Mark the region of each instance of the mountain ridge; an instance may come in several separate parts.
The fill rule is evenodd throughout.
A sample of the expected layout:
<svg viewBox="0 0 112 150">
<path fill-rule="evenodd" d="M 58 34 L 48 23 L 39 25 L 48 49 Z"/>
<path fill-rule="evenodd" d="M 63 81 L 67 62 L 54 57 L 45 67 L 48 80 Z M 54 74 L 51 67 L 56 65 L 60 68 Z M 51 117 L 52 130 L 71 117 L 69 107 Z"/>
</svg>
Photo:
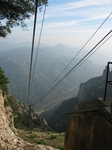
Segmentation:
<svg viewBox="0 0 112 150">
<path fill-rule="evenodd" d="M 90 101 L 99 98 L 103 98 L 104 94 L 105 87 L 106 75 L 106 68 L 103 72 L 102 76 L 97 77 L 90 79 L 89 80 L 85 82 L 80 84 L 79 90 L 77 96 L 73 98 L 67 100 L 62 103 L 54 113 L 51 117 L 52 118 L 46 118 L 50 126 L 53 127 L 56 131 L 61 132 L 65 131 L 69 121 L 70 117 L 69 115 L 65 115 L 64 113 L 71 112 L 73 108 L 74 107 L 79 104 L 83 102 Z M 107 92 L 107 96 L 108 98 L 112 98 L 112 95 L 111 88 L 109 85 Z M 112 69 L 109 73 L 109 77 L 112 81 Z M 46 113 L 43 113 L 43 117 L 44 115 Z M 42 117 L 42 114 L 41 115 Z"/>
<path fill-rule="evenodd" d="M 27 97 L 28 81 L 29 77 L 30 57 L 30 48 L 17 48 L 19 49 L 14 49 L 10 51 L 4 51 L 0 52 L 0 65 L 4 70 L 6 75 L 9 79 L 10 82 L 8 86 L 11 94 L 18 99 L 23 102 L 27 102 Z M 61 50 L 60 54 L 57 54 L 56 50 L 54 50 L 48 47 L 45 47 L 40 49 L 35 72 L 34 77 L 34 81 L 35 81 L 31 88 L 31 100 L 32 104 L 39 100 L 46 91 L 51 84 L 56 78 L 71 59 L 72 58 L 68 56 L 65 54 L 61 52 L 64 50 Z M 96 74 L 100 74 L 102 68 L 98 69 L 97 70 L 98 66 L 93 64 L 92 62 L 88 60 L 84 65 L 83 65 L 73 74 L 58 87 L 58 89 L 55 89 L 55 96 L 51 95 L 49 100 L 49 96 L 41 102 L 44 107 L 40 110 L 40 103 L 37 103 L 36 107 L 38 111 L 42 111 L 51 105 L 53 101 L 54 105 L 56 101 L 57 104 L 58 99 L 63 99 L 64 97 L 69 98 L 72 94 L 77 94 L 77 89 L 76 91 L 75 89 L 76 93 L 74 93 L 74 88 L 79 85 L 82 80 L 82 82 L 86 80 L 87 80 L 92 77 L 90 76 L 95 76 Z M 66 74 L 69 69 L 69 67 L 61 76 L 60 78 L 64 76 L 64 74 Z M 76 63 L 80 59 L 78 58 L 73 62 Z M 35 50 L 34 55 L 35 57 L 36 52 Z M 71 67 L 74 65 L 72 64 L 69 66 Z M 50 105 L 48 106 L 48 102 Z"/>
</svg>

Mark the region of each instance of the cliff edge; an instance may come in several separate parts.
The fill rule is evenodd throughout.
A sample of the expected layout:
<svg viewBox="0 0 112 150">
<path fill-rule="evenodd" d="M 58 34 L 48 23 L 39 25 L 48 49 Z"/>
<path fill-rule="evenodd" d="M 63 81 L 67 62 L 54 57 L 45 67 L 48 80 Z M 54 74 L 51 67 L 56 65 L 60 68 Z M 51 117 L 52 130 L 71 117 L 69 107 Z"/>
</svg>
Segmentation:
<svg viewBox="0 0 112 150">
<path fill-rule="evenodd" d="M 13 149 L 11 148 L 16 149 L 18 147 L 20 147 L 20 150 L 23 146 L 24 148 L 24 142 L 18 137 L 14 134 L 14 133 L 16 129 L 14 128 L 13 119 L 12 109 L 10 107 L 6 107 L 5 109 L 4 104 L 4 97 L 2 96 L 2 92 L 0 89 L 0 144 L 1 148 L 5 150 L 6 149 Z"/>
<path fill-rule="evenodd" d="M 24 141 L 16 135 L 17 131 L 16 133 L 16 128 L 14 127 L 13 112 L 10 106 L 10 105 L 6 107 L 4 106 L 4 102 L 8 99 L 5 97 L 3 97 L 2 92 L 0 89 L 0 150 L 56 150 L 56 149 L 49 146 L 42 145 L 38 144 L 31 144 Z"/>
</svg>

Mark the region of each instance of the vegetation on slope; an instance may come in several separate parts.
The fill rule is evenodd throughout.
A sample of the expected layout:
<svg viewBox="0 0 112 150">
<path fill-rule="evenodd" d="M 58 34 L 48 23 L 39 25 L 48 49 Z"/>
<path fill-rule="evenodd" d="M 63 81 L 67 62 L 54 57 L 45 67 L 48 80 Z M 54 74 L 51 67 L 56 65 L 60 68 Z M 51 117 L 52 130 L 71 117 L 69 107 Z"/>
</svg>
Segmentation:
<svg viewBox="0 0 112 150">
<path fill-rule="evenodd" d="M 19 136 L 20 137 L 24 140 L 30 143 L 37 144 L 47 145 L 51 146 L 55 148 L 57 148 L 61 150 L 64 150 L 64 140 L 65 134 L 63 133 L 57 133 L 50 131 L 42 131 L 38 128 L 31 130 L 24 131 L 26 130 L 18 130 L 18 134 Z"/>
<path fill-rule="evenodd" d="M 13 111 L 14 121 L 14 125 L 18 130 L 17 129 L 18 136 L 22 138 L 24 140 L 31 143 L 35 144 L 39 144 L 51 146 L 55 148 L 57 148 L 61 150 L 64 150 L 64 133 L 60 134 L 57 133 L 52 130 L 47 124 L 44 119 L 40 118 L 33 109 L 32 112 L 34 114 L 33 118 L 32 119 L 29 115 L 29 110 L 27 106 L 22 103 L 21 103 L 12 96 L 7 95 L 7 99 L 6 97 L 4 101 L 4 106 L 7 107 L 11 107 Z M 5 77 L 4 72 L 0 67 L 0 84 L 1 82 L 0 87 L 4 87 L 5 86 L 1 86 L 5 84 L 6 88 L 8 86 L 6 86 L 8 79 Z M 34 118 L 34 116 L 35 116 L 37 117 Z M 8 91 L 8 88 L 7 89 Z"/>
<path fill-rule="evenodd" d="M 3 95 L 7 95 L 8 93 L 8 89 L 7 85 L 9 82 L 7 77 L 5 77 L 4 72 L 0 66 L 0 88 L 3 92 Z"/>
<path fill-rule="evenodd" d="M 8 103 L 11 107 L 13 111 L 14 119 L 14 126 L 18 129 L 17 132 L 19 137 L 28 142 L 34 144 L 39 144 L 51 146 L 55 148 L 57 148 L 61 150 L 64 150 L 64 135 L 66 134 L 62 133 L 58 134 L 47 125 L 43 125 L 43 122 L 40 122 L 41 118 L 40 117 L 40 121 L 38 118 L 36 122 L 34 122 L 34 120 L 30 118 L 28 112 L 28 108 L 23 104 L 16 100 L 14 97 L 10 96 L 7 101 Z M 7 108 L 7 105 L 6 106 Z"/>
</svg>

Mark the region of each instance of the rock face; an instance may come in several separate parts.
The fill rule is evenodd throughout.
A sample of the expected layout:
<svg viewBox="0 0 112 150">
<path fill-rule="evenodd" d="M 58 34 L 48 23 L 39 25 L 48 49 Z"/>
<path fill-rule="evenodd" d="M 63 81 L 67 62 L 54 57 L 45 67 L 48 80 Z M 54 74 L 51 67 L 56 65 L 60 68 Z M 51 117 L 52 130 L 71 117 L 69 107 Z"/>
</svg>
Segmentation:
<svg viewBox="0 0 112 150">
<path fill-rule="evenodd" d="M 53 148 L 49 146 L 48 146 L 33 144 L 28 143 L 24 141 L 17 136 L 15 135 L 16 129 L 14 128 L 13 119 L 12 109 L 9 107 L 11 106 L 9 106 L 5 108 L 4 105 L 4 97 L 2 96 L 2 92 L 0 89 L 0 150 L 57 150 Z"/>
<path fill-rule="evenodd" d="M 14 130 L 13 120 L 13 116 L 12 111 L 10 107 L 5 108 L 4 105 L 4 99 L 2 95 L 2 91 L 0 89 L 0 144 L 2 148 L 3 146 L 3 149 L 8 149 L 6 148 L 10 149 L 20 147 L 20 148 L 24 146 L 23 141 L 17 137 L 11 129 L 10 127 L 13 127 Z"/>
<path fill-rule="evenodd" d="M 105 84 L 106 78 L 106 74 L 107 70 L 106 69 L 103 71 L 103 75 L 98 77 L 93 78 L 84 83 L 81 83 L 80 86 L 77 96 L 77 97 L 79 100 L 79 102 L 86 101 L 101 97 L 104 97 Z M 108 84 L 108 88 L 107 95 L 108 97 L 112 97 L 110 84 L 109 86 Z M 109 74 L 109 80 L 112 80 L 112 72 L 110 69 Z"/>
<path fill-rule="evenodd" d="M 77 115 L 72 115 L 66 132 L 65 139 L 65 150 L 112 150 L 112 125 L 105 119 L 100 115 L 92 114 L 82 114 Z"/>
<path fill-rule="evenodd" d="M 105 85 L 106 75 L 107 70 L 106 69 L 103 71 L 103 75 L 98 77 L 93 78 L 84 83 L 81 83 L 80 86 L 77 96 L 74 98 L 69 99 L 63 102 L 55 112 L 51 118 L 50 120 L 47 120 L 50 126 L 59 132 L 62 132 L 66 130 L 67 125 L 69 121 L 69 116 L 65 115 L 64 113 L 70 112 L 72 109 L 74 107 L 81 102 L 83 102 L 93 100 L 99 98 L 103 98 L 104 96 Z M 108 98 L 112 97 L 112 86 L 108 86 L 107 95 Z M 112 80 L 112 70 L 110 70 L 109 73 L 109 79 Z"/>
<path fill-rule="evenodd" d="M 94 89 L 95 91 L 97 86 L 98 87 L 97 90 L 99 88 L 100 90 L 101 79 L 102 81 L 101 77 L 102 79 L 101 75 L 100 77 L 98 77 L 91 79 L 84 83 L 81 83 L 80 86 L 77 97 L 78 97 L 79 101 L 81 102 L 86 100 L 87 101 L 89 99 L 95 98 L 93 97 L 97 95 L 94 95 L 94 91 L 95 93 Z M 91 91 L 91 95 L 89 96 L 88 90 L 89 91 Z M 100 96 L 98 94 L 96 98 Z"/>
<path fill-rule="evenodd" d="M 80 101 L 76 98 L 71 98 L 71 99 L 64 101 L 53 115 L 48 121 L 48 124 L 58 132 L 65 132 L 67 126 L 70 118 L 70 116 L 65 114 L 66 112 L 70 112 L 73 106 L 78 104 L 79 102 Z"/>
<path fill-rule="evenodd" d="M 15 117 L 17 117 L 25 114 L 27 116 L 32 118 L 32 124 L 33 122 L 35 126 L 41 127 L 45 128 L 44 127 L 48 126 L 48 125 L 45 119 L 41 118 L 38 114 L 36 110 L 33 108 L 32 108 L 30 113 L 29 107 L 22 103 L 18 100 L 13 97 L 12 99 L 10 96 L 9 101 L 10 105 L 13 110 L 13 113 Z M 15 108 L 16 106 L 16 110 Z"/>
</svg>

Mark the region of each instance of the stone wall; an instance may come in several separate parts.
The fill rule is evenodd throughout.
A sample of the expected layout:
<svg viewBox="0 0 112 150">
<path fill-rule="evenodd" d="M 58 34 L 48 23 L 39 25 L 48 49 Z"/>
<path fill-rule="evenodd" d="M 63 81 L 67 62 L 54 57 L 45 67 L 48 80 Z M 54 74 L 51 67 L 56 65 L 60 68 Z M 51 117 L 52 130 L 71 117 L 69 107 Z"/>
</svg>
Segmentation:
<svg viewBox="0 0 112 150">
<path fill-rule="evenodd" d="M 82 114 L 78 115 L 72 115 L 72 116 L 69 123 L 66 133 L 65 138 L 65 150 L 112 150 L 112 125 L 107 122 L 101 115 L 91 114 L 87 114 L 81 115 Z"/>
</svg>

